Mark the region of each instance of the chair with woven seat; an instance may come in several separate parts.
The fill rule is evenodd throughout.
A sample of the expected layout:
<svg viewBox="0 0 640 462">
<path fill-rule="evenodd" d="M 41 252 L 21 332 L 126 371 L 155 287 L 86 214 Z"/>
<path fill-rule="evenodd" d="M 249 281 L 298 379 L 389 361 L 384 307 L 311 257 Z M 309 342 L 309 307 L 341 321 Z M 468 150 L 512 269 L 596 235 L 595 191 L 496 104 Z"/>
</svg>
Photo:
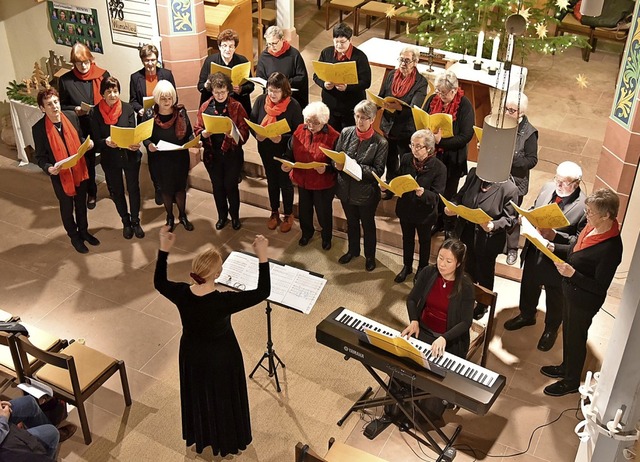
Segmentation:
<svg viewBox="0 0 640 462">
<path fill-rule="evenodd" d="M 393 4 L 373 0 L 369 1 L 356 10 L 356 14 L 365 14 L 365 21 L 367 30 L 371 28 L 372 24 L 372 17 L 386 19 L 388 12 L 393 8 Z M 354 28 L 354 35 L 358 36 L 360 32 L 359 32 L 358 28 Z"/>
<path fill-rule="evenodd" d="M 422 22 L 424 15 L 416 11 L 411 12 L 407 6 L 401 6 L 395 10 L 392 14 L 387 17 L 385 32 L 385 39 L 389 39 L 390 35 L 391 21 L 396 20 L 396 26 L 395 31 L 396 35 L 401 33 L 401 27 L 403 23 L 409 24 L 409 28 L 416 26 Z"/>
<path fill-rule="evenodd" d="M 482 304 L 489 307 L 488 314 L 488 319 L 486 325 L 478 321 L 474 320 L 471 327 L 470 332 L 471 337 L 469 349 L 467 355 L 469 361 L 481 347 L 482 349 L 480 364 L 482 367 L 486 367 L 488 349 L 489 343 L 493 335 L 493 328 L 495 312 L 498 294 L 478 284 L 474 284 L 475 288 L 475 299 L 478 304 Z"/>
<path fill-rule="evenodd" d="M 331 0 L 326 5 L 326 25 L 325 29 L 329 31 L 330 25 L 330 14 L 331 10 L 339 10 L 339 22 L 343 22 L 343 17 L 344 13 L 353 13 L 354 19 L 353 31 L 357 31 L 359 26 L 359 19 L 357 9 L 366 3 L 367 3 L 367 0 Z"/>
<path fill-rule="evenodd" d="M 44 351 L 33 345 L 26 336 L 19 334 L 16 338 L 16 344 L 25 377 L 32 378 L 44 383 L 52 388 L 54 395 L 77 407 L 85 443 L 90 444 L 92 440 L 86 412 L 84 405 L 85 401 L 107 381 L 114 373 L 119 372 L 126 407 L 132 404 L 124 361 L 118 360 L 77 342 L 71 344 L 58 353 Z M 46 364 L 35 372 L 27 360 L 27 355 L 31 355 Z"/>
</svg>

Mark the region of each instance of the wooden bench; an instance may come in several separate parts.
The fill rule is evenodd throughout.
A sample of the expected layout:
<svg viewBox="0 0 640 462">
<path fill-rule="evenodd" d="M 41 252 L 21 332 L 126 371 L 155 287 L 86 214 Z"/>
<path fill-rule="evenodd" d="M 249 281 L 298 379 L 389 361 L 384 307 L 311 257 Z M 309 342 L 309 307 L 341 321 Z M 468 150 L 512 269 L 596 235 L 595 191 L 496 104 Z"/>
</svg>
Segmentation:
<svg viewBox="0 0 640 462">
<path fill-rule="evenodd" d="M 359 27 L 359 15 L 357 10 L 368 1 L 364 0 L 332 0 L 326 4 L 326 25 L 325 29 L 329 31 L 330 25 L 330 12 L 335 9 L 339 11 L 339 22 L 343 22 L 343 13 L 354 13 L 354 23 L 353 30 L 357 31 Z"/>
</svg>

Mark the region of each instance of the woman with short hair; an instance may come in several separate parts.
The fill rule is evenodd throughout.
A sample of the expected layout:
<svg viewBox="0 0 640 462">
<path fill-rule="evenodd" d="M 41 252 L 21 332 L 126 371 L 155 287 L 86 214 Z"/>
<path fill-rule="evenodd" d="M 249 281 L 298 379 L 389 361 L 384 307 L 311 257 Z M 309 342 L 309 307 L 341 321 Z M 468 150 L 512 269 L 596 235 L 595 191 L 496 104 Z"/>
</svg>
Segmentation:
<svg viewBox="0 0 640 462">
<path fill-rule="evenodd" d="M 175 227 L 175 220 L 173 212 L 173 203 L 176 203 L 179 213 L 179 222 L 188 231 L 193 231 L 195 226 L 187 219 L 186 208 L 186 192 L 190 161 L 189 149 L 166 151 L 159 151 L 157 145 L 161 140 L 181 146 L 193 138 L 193 131 L 186 110 L 183 105 L 177 103 L 177 96 L 176 91 L 172 84 L 164 79 L 157 83 L 153 93 L 155 104 L 153 110 L 154 125 L 151 137 L 143 142 L 151 156 L 157 156 L 158 170 L 158 179 L 165 209 L 167 214 L 166 223 L 172 231 Z"/>
<path fill-rule="evenodd" d="M 136 126 L 135 115 L 132 106 L 120 100 L 120 83 L 116 78 L 110 76 L 102 81 L 100 90 L 103 98 L 91 112 L 91 125 L 96 147 L 101 153 L 101 164 L 105 174 L 106 180 L 110 186 L 116 208 L 123 224 L 123 237 L 130 240 L 134 235 L 138 238 L 143 238 L 145 234 L 140 224 L 140 198 L 139 175 L 141 160 L 140 144 L 132 145 L 125 148 L 121 148 L 111 140 L 110 132 L 112 126 L 132 128 Z M 126 180 L 126 187 L 129 197 L 129 208 L 126 200 L 123 173 Z"/>
<path fill-rule="evenodd" d="M 338 171 L 336 194 L 341 201 L 347 221 L 348 251 L 337 261 L 342 264 L 347 264 L 355 257 L 360 256 L 360 228 L 362 224 L 364 243 L 365 269 L 372 272 L 375 268 L 376 236 L 375 213 L 381 196 L 377 181 L 373 175 L 382 176 L 384 172 L 387 152 L 387 141 L 373 129 L 373 124 L 377 111 L 376 105 L 369 101 L 363 100 L 354 107 L 356 126 L 344 128 L 337 141 L 335 150 L 344 152 L 358 163 L 362 171 L 362 178 L 360 182 L 344 172 L 344 164 L 334 163 L 335 167 Z"/>
<path fill-rule="evenodd" d="M 268 229 L 273 230 L 279 227 L 280 231 L 285 233 L 290 231 L 294 223 L 293 210 L 293 204 L 294 190 L 288 173 L 282 170 L 281 165 L 274 157 L 284 157 L 292 134 L 289 132 L 272 138 L 267 138 L 254 134 L 257 140 L 258 150 L 265 169 L 271 212 L 267 225 Z M 281 120 L 286 120 L 290 128 L 298 127 L 303 121 L 302 110 L 296 99 L 292 99 L 292 91 L 287 78 L 283 73 L 275 72 L 267 79 L 267 93 L 260 96 L 255 100 L 250 119 L 254 123 L 266 126 Z M 280 195 L 282 195 L 284 218 L 280 218 Z"/>
</svg>

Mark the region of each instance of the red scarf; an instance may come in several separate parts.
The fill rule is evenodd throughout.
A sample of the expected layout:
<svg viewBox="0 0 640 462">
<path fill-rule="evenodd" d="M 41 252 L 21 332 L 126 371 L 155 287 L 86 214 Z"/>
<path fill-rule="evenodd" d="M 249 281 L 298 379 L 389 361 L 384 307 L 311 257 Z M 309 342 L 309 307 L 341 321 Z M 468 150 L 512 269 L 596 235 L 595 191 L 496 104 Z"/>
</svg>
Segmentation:
<svg viewBox="0 0 640 462">
<path fill-rule="evenodd" d="M 88 72 L 84 74 L 80 73 L 74 65 L 72 70 L 74 74 L 79 80 L 92 82 L 93 98 L 94 99 L 93 104 L 98 104 L 102 98 L 102 96 L 100 93 L 100 89 L 101 83 L 104 77 L 105 70 L 99 67 L 93 61 Z"/>
<path fill-rule="evenodd" d="M 187 126 L 186 123 L 185 116 L 181 115 L 182 110 L 185 106 L 178 104 L 173 107 L 173 114 L 171 118 L 166 122 L 162 122 L 159 113 L 156 109 L 154 117 L 154 123 L 163 129 L 167 129 L 173 126 L 175 131 L 176 137 L 180 140 L 184 138 L 186 134 L 186 130 Z"/>
<path fill-rule="evenodd" d="M 268 53 L 275 57 L 279 57 L 285 53 L 291 47 L 289 42 L 285 40 L 283 40 L 283 45 L 281 49 L 277 52 L 272 52 L 270 47 L 269 49 L 268 47 Z"/>
<path fill-rule="evenodd" d="M 122 103 L 119 98 L 113 106 L 109 106 L 107 102 L 104 99 L 99 102 L 98 107 L 104 121 L 108 125 L 115 125 L 122 113 Z"/>
<path fill-rule="evenodd" d="M 574 247 L 573 252 L 579 251 L 595 245 L 620 234 L 618 219 L 615 218 L 610 229 L 604 233 L 588 236 L 590 232 L 595 228 L 588 223 L 578 237 L 577 241 Z"/>
<path fill-rule="evenodd" d="M 416 69 L 415 66 L 407 76 L 403 76 L 402 72 L 398 69 L 395 71 L 392 82 L 391 90 L 393 96 L 397 98 L 401 98 L 405 96 L 413 86 L 416 80 Z"/>
<path fill-rule="evenodd" d="M 336 61 L 341 62 L 350 60 L 353 52 L 353 45 L 351 42 L 348 48 L 344 54 L 341 54 L 336 51 L 334 46 L 334 57 Z"/>
<path fill-rule="evenodd" d="M 374 132 L 373 123 L 366 132 L 360 132 L 356 126 L 356 134 L 360 142 L 370 139 L 373 136 Z"/>
<path fill-rule="evenodd" d="M 45 116 L 45 129 L 50 146 L 56 162 L 63 160 L 76 153 L 81 144 L 77 131 L 73 125 L 65 115 L 60 113 L 63 138 L 49 117 Z M 69 169 L 61 169 L 59 173 L 59 177 L 66 195 L 72 197 L 76 195 L 76 188 L 80 183 L 88 178 L 88 172 L 85 159 L 83 156 L 78 163 L 73 167 Z"/>
<path fill-rule="evenodd" d="M 265 99 L 265 107 L 266 114 L 261 123 L 262 126 L 266 126 L 277 121 L 277 117 L 286 111 L 288 105 L 292 97 L 283 98 L 279 103 L 273 103 L 271 99 L 267 96 Z"/>
<path fill-rule="evenodd" d="M 431 114 L 440 113 L 444 113 L 452 115 L 453 122 L 457 117 L 458 110 L 460 103 L 461 99 L 464 94 L 463 88 L 458 88 L 455 96 L 451 103 L 445 108 L 442 100 L 439 95 L 435 95 L 430 104 L 428 113 Z"/>
</svg>

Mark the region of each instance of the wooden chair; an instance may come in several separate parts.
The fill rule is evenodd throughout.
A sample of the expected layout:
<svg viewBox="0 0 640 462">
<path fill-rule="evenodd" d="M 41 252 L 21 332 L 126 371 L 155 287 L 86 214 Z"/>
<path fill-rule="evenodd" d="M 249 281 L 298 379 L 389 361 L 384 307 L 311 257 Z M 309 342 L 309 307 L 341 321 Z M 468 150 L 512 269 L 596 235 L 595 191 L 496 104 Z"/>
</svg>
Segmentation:
<svg viewBox="0 0 640 462">
<path fill-rule="evenodd" d="M 565 33 L 583 35 L 588 37 L 589 45 L 584 47 L 582 51 L 582 59 L 587 62 L 589 61 L 591 52 L 595 52 L 596 48 L 597 40 L 601 39 L 613 41 L 626 42 L 628 35 L 628 30 L 613 30 L 606 28 L 592 27 L 583 24 L 572 14 L 567 14 L 556 28 L 555 36 L 562 35 Z M 624 53 L 624 45 L 623 50 Z"/>
<path fill-rule="evenodd" d="M 84 437 L 85 444 L 90 444 L 92 440 L 84 404 L 87 399 L 115 373 L 119 372 L 126 406 L 130 406 L 132 402 L 124 362 L 113 358 L 77 342 L 71 344 L 59 353 L 43 351 L 31 343 L 28 338 L 22 335 L 16 335 L 16 341 L 17 349 L 24 372 L 24 376 L 38 380 L 50 386 L 54 390 L 54 395 L 77 407 Z M 43 367 L 35 372 L 27 360 L 28 354 L 45 363 Z"/>
<path fill-rule="evenodd" d="M 478 321 L 474 320 L 470 329 L 471 339 L 467 357 L 469 361 L 481 346 L 482 348 L 480 366 L 486 367 L 488 348 L 490 341 L 493 336 L 494 330 L 493 325 L 498 294 L 478 284 L 474 284 L 475 288 L 475 299 L 477 303 L 489 306 L 488 315 L 488 319 L 485 326 Z"/>
<path fill-rule="evenodd" d="M 22 373 L 15 343 L 14 335 L 6 332 L 0 331 L 0 395 L 17 380 L 22 382 Z"/>
<path fill-rule="evenodd" d="M 371 28 L 372 24 L 372 17 L 386 19 L 388 11 L 393 8 L 393 4 L 387 3 L 380 1 L 369 1 L 356 10 L 357 15 L 361 14 L 365 14 L 366 26 L 367 30 Z M 354 28 L 354 35 L 358 37 L 359 33 L 358 28 Z M 385 38 L 389 38 L 386 35 Z"/>
<path fill-rule="evenodd" d="M 339 22 L 343 22 L 343 13 L 354 13 L 354 23 L 353 30 L 357 31 L 359 27 L 359 16 L 357 9 L 366 3 L 367 3 L 367 0 L 331 0 L 326 5 L 326 25 L 325 29 L 329 31 L 330 15 L 331 10 L 339 10 Z"/>
<path fill-rule="evenodd" d="M 417 12 L 410 12 L 408 6 L 401 6 L 394 11 L 393 14 L 387 17 L 385 32 L 385 39 L 389 39 L 390 35 L 391 21 L 396 20 L 396 26 L 395 33 L 400 35 L 402 23 L 409 24 L 409 28 L 416 26 L 421 23 L 424 15 Z"/>
<path fill-rule="evenodd" d="M 295 462 L 386 462 L 385 460 L 343 443 L 334 442 L 333 438 L 330 439 L 328 451 L 324 458 L 320 456 L 315 452 L 309 448 L 309 446 L 299 442 L 295 447 Z"/>
</svg>

